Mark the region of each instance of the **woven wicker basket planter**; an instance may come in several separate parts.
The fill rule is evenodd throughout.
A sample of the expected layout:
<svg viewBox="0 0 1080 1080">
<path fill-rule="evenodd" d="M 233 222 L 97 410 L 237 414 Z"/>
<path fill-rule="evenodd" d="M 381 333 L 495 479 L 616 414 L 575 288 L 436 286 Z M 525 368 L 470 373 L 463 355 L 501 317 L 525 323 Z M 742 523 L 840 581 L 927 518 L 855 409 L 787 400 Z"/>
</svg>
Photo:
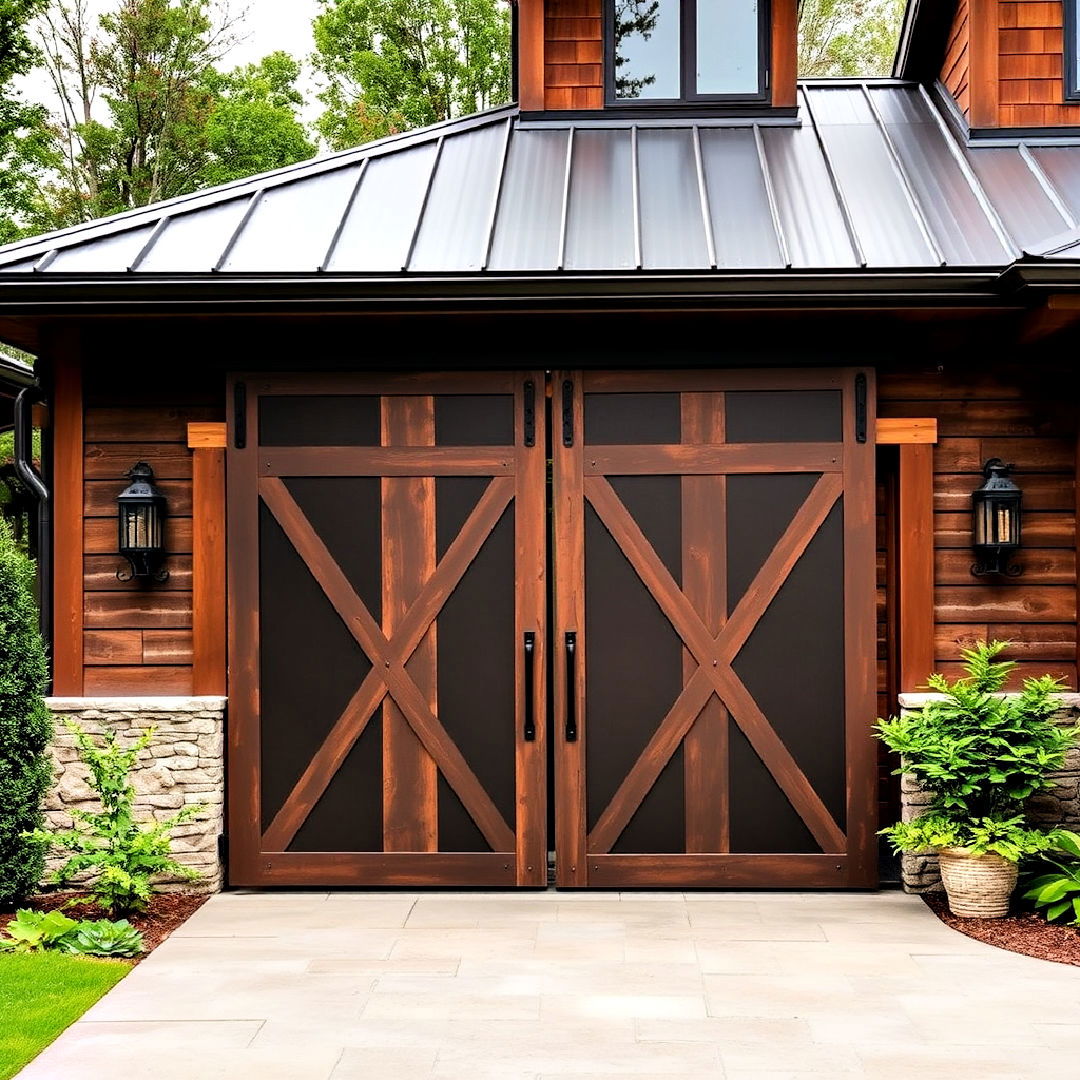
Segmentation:
<svg viewBox="0 0 1080 1080">
<path fill-rule="evenodd" d="M 950 910 L 954 915 L 965 918 L 1003 918 L 1008 914 L 1010 897 L 1016 886 L 1018 875 L 1017 865 L 995 854 L 973 855 L 965 848 L 947 848 L 939 850 L 939 863 L 942 881 L 947 894 Z"/>
</svg>

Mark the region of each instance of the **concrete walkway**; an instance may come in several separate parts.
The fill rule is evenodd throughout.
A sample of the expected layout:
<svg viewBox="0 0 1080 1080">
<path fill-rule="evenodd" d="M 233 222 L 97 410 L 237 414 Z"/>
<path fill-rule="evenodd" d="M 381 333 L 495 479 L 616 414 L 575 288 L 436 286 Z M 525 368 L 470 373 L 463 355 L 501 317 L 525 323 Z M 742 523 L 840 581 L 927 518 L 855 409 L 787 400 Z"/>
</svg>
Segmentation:
<svg viewBox="0 0 1080 1080">
<path fill-rule="evenodd" d="M 1077 1077 L 1080 1073 L 1080 969 L 1041 962 L 980 945 L 942 926 L 918 899 L 898 894 L 571 893 L 233 893 L 217 896 L 26 1070 L 21 1080 L 236 1080 L 482 1080 L 697 1078 L 868 1077 L 878 1080 Z"/>
</svg>

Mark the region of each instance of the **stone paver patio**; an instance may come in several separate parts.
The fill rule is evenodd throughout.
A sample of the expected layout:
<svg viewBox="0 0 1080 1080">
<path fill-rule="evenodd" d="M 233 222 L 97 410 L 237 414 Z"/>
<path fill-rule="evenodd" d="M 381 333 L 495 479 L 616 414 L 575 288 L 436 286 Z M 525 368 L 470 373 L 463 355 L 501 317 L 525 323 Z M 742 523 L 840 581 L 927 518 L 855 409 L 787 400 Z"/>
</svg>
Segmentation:
<svg viewBox="0 0 1080 1080">
<path fill-rule="evenodd" d="M 900 894 L 592 893 L 228 893 L 213 897 L 188 923 L 21 1074 L 22 1080 L 202 1080 L 219 1077 L 265 1080 L 480 1080 L 697 1078 L 869 1077 L 875 1080 L 1080 1076 L 1080 969 L 1033 960 L 973 942 L 941 925 L 918 899 Z"/>
</svg>

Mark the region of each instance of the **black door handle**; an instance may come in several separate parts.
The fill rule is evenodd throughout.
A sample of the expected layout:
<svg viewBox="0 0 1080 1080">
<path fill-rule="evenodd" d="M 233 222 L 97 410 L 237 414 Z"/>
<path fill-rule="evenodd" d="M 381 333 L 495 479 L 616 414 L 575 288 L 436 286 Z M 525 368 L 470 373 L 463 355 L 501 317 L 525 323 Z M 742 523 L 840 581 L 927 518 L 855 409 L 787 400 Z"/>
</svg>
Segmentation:
<svg viewBox="0 0 1080 1080">
<path fill-rule="evenodd" d="M 536 737 L 534 714 L 534 675 L 535 653 L 535 632 L 524 632 L 524 652 L 525 656 L 524 675 L 524 685 L 525 701 L 523 737 L 525 741 L 534 741 Z"/>
<path fill-rule="evenodd" d="M 577 687 L 575 673 L 576 632 L 565 632 L 566 669 L 565 675 L 566 683 L 566 700 L 565 737 L 566 741 L 576 741 L 578 736 L 576 716 L 576 697 Z"/>
</svg>

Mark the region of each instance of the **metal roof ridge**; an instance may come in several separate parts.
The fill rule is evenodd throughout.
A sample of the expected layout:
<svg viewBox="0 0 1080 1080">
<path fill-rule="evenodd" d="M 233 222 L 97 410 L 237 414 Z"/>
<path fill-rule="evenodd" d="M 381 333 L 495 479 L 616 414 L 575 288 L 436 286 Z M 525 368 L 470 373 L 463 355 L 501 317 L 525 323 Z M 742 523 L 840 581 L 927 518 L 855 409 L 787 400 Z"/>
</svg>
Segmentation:
<svg viewBox="0 0 1080 1080">
<path fill-rule="evenodd" d="M 216 187 L 201 190 L 23 239 L 0 246 L 0 265 L 40 257 L 52 251 L 73 246 L 84 240 L 95 240 L 149 225 L 157 225 L 161 220 L 182 215 L 331 171 L 359 164 L 371 157 L 512 118 L 519 112 L 516 102 L 506 105 L 371 141 L 349 149 L 320 155 L 273 170 L 237 179 Z"/>
</svg>

